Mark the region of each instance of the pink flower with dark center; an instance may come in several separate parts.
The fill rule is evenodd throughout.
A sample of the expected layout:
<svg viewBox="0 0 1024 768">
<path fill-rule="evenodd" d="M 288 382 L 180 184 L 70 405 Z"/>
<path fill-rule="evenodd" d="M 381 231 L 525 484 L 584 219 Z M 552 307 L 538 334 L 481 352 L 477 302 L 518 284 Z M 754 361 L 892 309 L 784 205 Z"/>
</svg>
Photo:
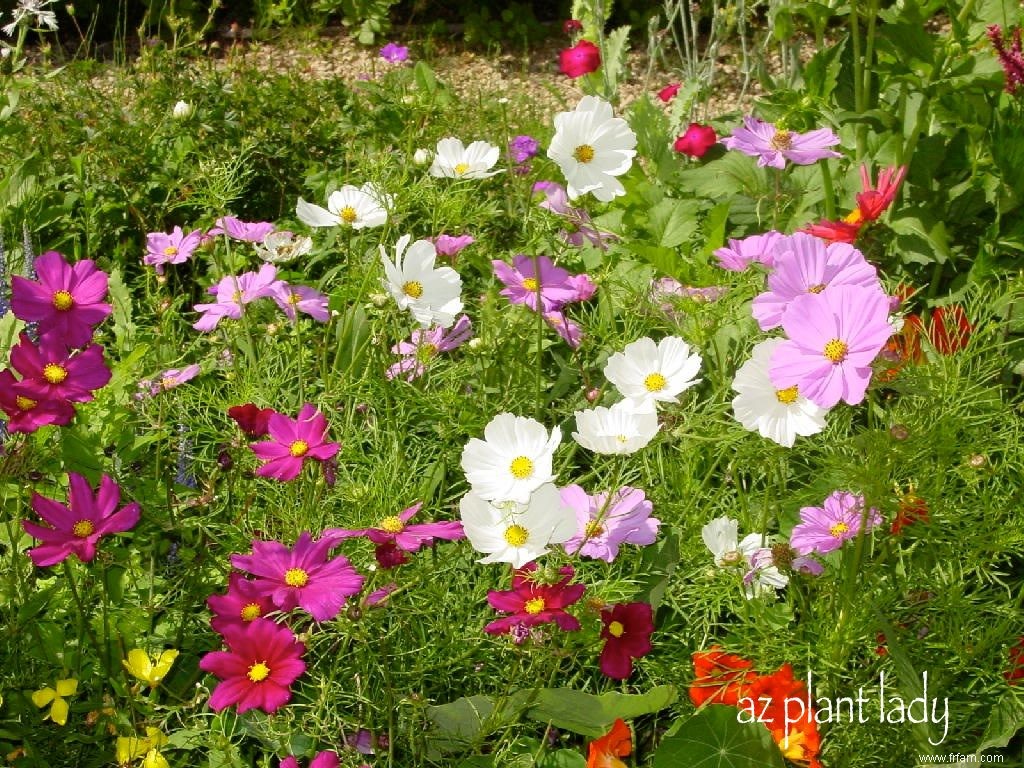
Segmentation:
<svg viewBox="0 0 1024 768">
<path fill-rule="evenodd" d="M 187 261 L 201 243 L 203 236 L 201 230 L 193 230 L 186 235 L 180 226 L 175 226 L 171 233 L 154 232 L 147 234 L 147 251 L 143 258 L 143 264 L 154 266 L 157 274 L 161 276 L 164 272 L 164 264 L 178 264 Z"/>
<path fill-rule="evenodd" d="M 425 545 L 431 545 L 434 539 L 457 540 L 465 538 L 462 523 L 457 521 L 409 524 L 409 520 L 418 513 L 422 506 L 422 501 L 404 510 L 397 515 L 387 516 L 380 520 L 376 527 L 357 529 L 328 529 L 324 531 L 324 538 L 330 537 L 341 539 L 364 536 L 377 545 L 393 544 L 405 552 L 415 552 Z"/>
<path fill-rule="evenodd" d="M 532 562 L 513 571 L 512 589 L 507 591 L 489 590 L 488 603 L 497 611 L 509 614 L 486 625 L 485 632 L 496 635 L 509 634 L 514 628 L 523 629 L 546 623 L 554 623 L 564 631 L 575 631 L 581 629 L 579 620 L 566 612 L 565 608 L 577 602 L 583 595 L 586 587 L 582 584 L 569 584 L 575 573 L 571 566 L 565 566 L 559 569 L 560 579 L 555 583 L 547 584 L 536 581 L 536 563 Z"/>
<path fill-rule="evenodd" d="M 296 420 L 275 411 L 269 418 L 267 426 L 271 440 L 250 444 L 250 448 L 264 462 L 256 471 L 257 476 L 273 478 L 282 481 L 291 481 L 300 474 L 304 462 L 308 459 L 323 461 L 331 458 L 340 450 L 340 444 L 327 441 L 326 433 L 328 426 L 326 418 L 311 404 L 307 403 L 301 409 Z"/>
<path fill-rule="evenodd" d="M 735 150 L 758 158 L 757 166 L 761 167 L 768 166 L 783 170 L 787 160 L 800 165 L 811 164 L 825 158 L 837 158 L 843 155 L 828 148 L 841 142 L 839 137 L 828 129 L 819 129 L 803 134 L 790 131 L 752 117 L 744 117 L 744 127 L 735 129 L 733 135 L 720 141 L 728 149 Z"/>
<path fill-rule="evenodd" d="M 800 510 L 800 522 L 791 530 L 790 545 L 799 555 L 824 554 L 838 549 L 847 541 L 857 537 L 862 529 L 866 532 L 881 524 L 883 519 L 876 508 L 865 510 L 865 497 L 847 492 L 835 491 L 826 498 L 822 507 L 805 507 Z"/>
<path fill-rule="evenodd" d="M 268 222 L 245 222 L 233 216 L 226 216 L 216 220 L 214 227 L 207 232 L 207 237 L 225 234 L 232 239 L 245 242 L 262 243 L 266 236 L 275 231 L 275 224 Z"/>
<path fill-rule="evenodd" d="M 308 768 L 336 768 L 340 765 L 337 753 L 333 751 L 321 751 L 308 763 Z M 293 756 L 289 756 L 280 762 L 279 768 L 301 768 L 297 758 Z"/>
<path fill-rule="evenodd" d="M 92 341 L 94 327 L 104 320 L 112 311 L 111 305 L 102 302 L 108 291 L 108 275 L 95 267 L 93 260 L 82 260 L 71 265 L 57 251 L 48 251 L 34 260 L 38 282 L 16 275 L 12 279 L 11 308 L 17 317 L 27 322 L 37 322 L 41 339 L 55 339 L 72 348 L 85 346 Z"/>
<path fill-rule="evenodd" d="M 442 233 L 432 240 L 438 255 L 454 258 L 459 252 L 469 245 L 475 242 L 475 238 L 469 235 L 450 236 Z"/>
<path fill-rule="evenodd" d="M 390 380 L 400 376 L 411 382 L 425 373 L 427 364 L 439 353 L 452 351 L 466 342 L 472 336 L 472 324 L 467 315 L 461 315 L 447 332 L 439 326 L 426 330 L 418 329 L 413 331 L 409 340 L 400 342 L 392 348 L 392 352 L 402 355 L 402 359 L 388 367 L 386 377 Z"/>
<path fill-rule="evenodd" d="M 194 309 L 204 315 L 192 327 L 196 330 L 205 332 L 213 330 L 223 318 L 240 319 L 243 306 L 258 299 L 270 296 L 277 276 L 277 267 L 271 264 L 265 264 L 256 272 L 249 272 L 236 276 L 226 276 L 219 281 L 216 286 L 210 288 L 209 292 L 216 295 L 216 303 L 194 305 Z"/>
<path fill-rule="evenodd" d="M 768 290 L 753 299 L 752 313 L 763 331 L 779 327 L 787 307 L 798 296 L 820 293 L 831 286 L 856 285 L 879 289 L 879 284 L 876 268 L 868 263 L 861 252 L 849 244 L 839 243 L 827 245 L 820 239 L 806 233 L 797 233 L 781 241 L 774 249 L 774 268 L 767 278 Z"/>
<path fill-rule="evenodd" d="M 532 257 L 521 254 L 514 257 L 512 266 L 499 260 L 492 261 L 496 276 L 506 286 L 500 293 L 513 304 L 522 304 L 535 311 L 551 312 L 558 309 L 576 295 L 576 290 L 569 282 L 569 272 L 554 265 L 550 258 L 543 255 Z"/>
<path fill-rule="evenodd" d="M 681 87 L 681 83 L 671 83 L 661 88 L 657 93 L 657 97 L 664 103 L 669 103 L 677 94 Z"/>
<path fill-rule="evenodd" d="M 728 247 L 718 248 L 713 252 L 722 268 L 731 271 L 745 271 L 753 261 L 771 269 L 774 265 L 776 247 L 780 245 L 788 238 L 779 232 L 772 230 L 766 233 L 751 236 L 741 239 L 730 239 Z"/>
<path fill-rule="evenodd" d="M 0 407 L 8 417 L 7 428 L 10 432 L 31 433 L 43 426 L 53 425 L 60 426 L 68 424 L 74 416 L 75 412 L 74 406 L 66 400 L 39 400 L 19 394 L 15 390 L 17 380 L 9 370 L 5 369 L 0 372 Z"/>
<path fill-rule="evenodd" d="M 552 311 L 543 313 L 544 319 L 550 327 L 554 329 L 569 346 L 573 349 L 578 349 L 582 342 L 583 332 L 579 324 L 569 318 L 561 311 Z"/>
<path fill-rule="evenodd" d="M 308 315 L 318 322 L 326 323 L 330 317 L 328 306 L 328 297 L 310 287 L 299 285 L 290 285 L 283 281 L 277 281 L 270 286 L 269 295 L 290 320 L 294 322 L 297 317 L 297 311 Z"/>
<path fill-rule="evenodd" d="M 601 611 L 602 627 L 601 638 L 606 641 L 600 656 L 600 668 L 603 674 L 616 680 L 625 680 L 631 675 L 633 667 L 632 659 L 644 656 L 652 650 L 650 637 L 654 630 L 652 606 L 647 603 L 636 602 L 625 604 L 618 604 Z"/>
<path fill-rule="evenodd" d="M 304 644 L 298 641 L 288 628 L 261 617 L 243 626 L 236 625 L 225 628 L 224 640 L 229 650 L 206 653 L 200 661 L 199 667 L 221 679 L 209 700 L 210 708 L 217 712 L 236 704 L 239 714 L 255 708 L 271 714 L 291 700 L 290 686 L 305 672 L 306 665 L 301 658 L 305 650 Z"/>
<path fill-rule="evenodd" d="M 228 591 L 223 595 L 211 595 L 207 600 L 207 604 L 214 615 L 210 622 L 212 628 L 219 633 L 223 634 L 226 627 L 239 625 L 244 626 L 257 619 L 266 617 L 267 614 L 277 610 L 272 600 L 256 582 L 248 580 L 240 573 L 234 572 L 229 575 Z"/>
<path fill-rule="evenodd" d="M 659 520 L 650 516 L 653 506 L 642 490 L 623 485 L 609 501 L 609 492 L 588 495 L 580 485 L 572 484 L 560 490 L 562 502 L 576 512 L 578 533 L 563 544 L 568 553 L 612 562 L 618 554 L 620 546 L 625 543 L 646 546 L 655 541 L 660 524 Z"/>
<path fill-rule="evenodd" d="M 267 595 L 279 610 L 287 612 L 299 606 L 319 622 L 330 620 L 340 612 L 347 598 L 359 592 L 364 579 L 343 555 L 328 561 L 327 554 L 340 540 L 335 536 L 325 535 L 315 542 L 308 532 L 302 532 L 292 549 L 276 541 L 252 541 L 252 555 L 233 554 L 230 559 L 233 567 L 256 576 L 254 584 L 262 594 Z"/>
<path fill-rule="evenodd" d="M 840 285 L 818 294 L 810 293 L 793 299 L 783 317 L 781 325 L 789 338 L 773 350 L 769 373 L 772 385 L 778 390 L 794 389 L 822 408 L 830 408 L 841 400 L 853 405 L 862 401 L 872 374 L 871 364 L 882 350 L 893 331 L 888 321 L 889 300 L 880 287 L 870 288 L 857 285 Z"/>
<path fill-rule="evenodd" d="M 14 386 L 15 395 L 38 401 L 64 400 L 74 402 L 87 402 L 93 400 L 92 391 L 102 388 L 110 381 L 111 373 L 105 363 L 102 347 L 94 344 L 77 353 L 69 354 L 66 345 L 52 337 L 41 338 L 37 348 L 26 333 L 22 333 L 19 344 L 12 348 L 10 354 L 11 365 L 22 377 L 22 381 Z"/>
<path fill-rule="evenodd" d="M 103 475 L 95 496 L 87 480 L 77 473 L 68 473 L 69 487 L 67 506 L 37 493 L 32 493 L 31 506 L 47 526 L 24 520 L 21 525 L 29 535 L 44 543 L 28 551 L 35 566 L 53 566 L 74 553 L 81 562 L 89 562 L 95 557 L 98 540 L 103 536 L 129 530 L 137 524 L 140 516 L 140 507 L 134 501 L 117 510 L 120 499 L 120 488 L 108 475 Z"/>
</svg>

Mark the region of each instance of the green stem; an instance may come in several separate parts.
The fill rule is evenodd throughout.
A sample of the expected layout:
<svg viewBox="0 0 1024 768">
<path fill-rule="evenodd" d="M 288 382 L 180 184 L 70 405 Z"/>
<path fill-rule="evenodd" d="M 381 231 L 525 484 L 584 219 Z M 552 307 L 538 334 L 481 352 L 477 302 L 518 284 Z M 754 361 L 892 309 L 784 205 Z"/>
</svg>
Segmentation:
<svg viewBox="0 0 1024 768">
<path fill-rule="evenodd" d="M 825 218 L 830 221 L 835 221 L 835 196 L 832 176 L 828 161 L 827 159 L 822 159 L 818 163 L 821 171 L 823 187 L 825 215 Z"/>
<path fill-rule="evenodd" d="M 536 349 L 536 384 L 535 417 L 538 421 L 542 421 L 544 412 L 543 395 L 543 373 L 542 368 L 544 323 L 542 307 L 539 261 L 539 256 L 533 255 L 534 278 L 537 282 L 536 301 L 537 328 Z"/>
<path fill-rule="evenodd" d="M 98 638 L 93 630 L 80 593 L 70 564 L 66 558 L 62 563 L 66 579 L 78 612 L 80 622 L 96 651 L 107 680 L 112 679 L 107 655 L 101 646 Z"/>
</svg>

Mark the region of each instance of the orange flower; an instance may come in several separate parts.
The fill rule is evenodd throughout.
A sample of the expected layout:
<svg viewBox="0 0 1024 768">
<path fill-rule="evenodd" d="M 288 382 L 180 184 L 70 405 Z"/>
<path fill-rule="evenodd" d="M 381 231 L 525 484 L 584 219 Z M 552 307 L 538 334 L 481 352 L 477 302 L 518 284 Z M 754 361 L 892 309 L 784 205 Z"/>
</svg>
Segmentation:
<svg viewBox="0 0 1024 768">
<path fill-rule="evenodd" d="M 929 522 L 929 510 L 926 501 L 915 493 L 914 485 L 911 485 L 905 494 L 897 489 L 899 497 L 897 504 L 897 514 L 891 525 L 891 534 L 899 535 L 904 527 L 917 522 L 924 523 Z"/>
<path fill-rule="evenodd" d="M 816 726 L 814 709 L 809 703 L 810 695 L 804 682 L 795 679 L 791 665 L 786 663 L 777 672 L 759 677 L 751 684 L 748 695 L 754 702 L 767 702 L 767 706 L 760 716 L 761 722 L 765 723 L 786 759 L 809 768 L 822 768 L 817 756 L 820 750 L 820 736 Z"/>
<path fill-rule="evenodd" d="M 690 697 L 695 706 L 700 706 L 706 702 L 719 703 L 737 707 L 739 699 L 746 695 L 743 689 L 756 679 L 756 675 L 751 669 L 753 663 L 736 655 L 726 653 L 717 646 L 713 646 L 707 651 L 693 653 L 693 659 L 695 678 L 689 689 Z"/>
<path fill-rule="evenodd" d="M 587 764 L 587 768 L 626 768 L 626 764 L 617 758 L 630 755 L 632 751 L 632 737 L 630 729 L 622 719 L 616 719 L 610 731 L 606 734 L 590 743 Z"/>
</svg>

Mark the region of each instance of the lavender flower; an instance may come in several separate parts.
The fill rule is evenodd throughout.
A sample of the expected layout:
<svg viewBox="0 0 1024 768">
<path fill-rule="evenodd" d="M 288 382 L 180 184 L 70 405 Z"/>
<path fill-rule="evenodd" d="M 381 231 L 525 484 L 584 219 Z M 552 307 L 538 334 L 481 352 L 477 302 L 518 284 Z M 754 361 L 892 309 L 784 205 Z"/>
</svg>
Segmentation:
<svg viewBox="0 0 1024 768">
<path fill-rule="evenodd" d="M 384 60 L 390 63 L 401 63 L 407 61 L 409 57 L 409 51 L 408 47 L 398 45 L 394 42 L 390 42 L 380 49 L 379 54 Z"/>
<path fill-rule="evenodd" d="M 827 148 L 839 144 L 840 138 L 829 129 L 820 129 L 803 134 L 790 131 L 752 117 L 744 117 L 744 127 L 736 128 L 731 136 L 720 141 L 728 149 L 733 149 L 758 158 L 758 167 L 769 166 L 783 170 L 787 160 L 800 165 L 808 165 L 825 158 L 838 158 L 842 155 Z"/>
<path fill-rule="evenodd" d="M 518 135 L 509 142 L 509 155 L 514 162 L 519 163 L 524 163 L 534 157 L 538 153 L 539 147 L 539 141 L 528 135 Z"/>
</svg>

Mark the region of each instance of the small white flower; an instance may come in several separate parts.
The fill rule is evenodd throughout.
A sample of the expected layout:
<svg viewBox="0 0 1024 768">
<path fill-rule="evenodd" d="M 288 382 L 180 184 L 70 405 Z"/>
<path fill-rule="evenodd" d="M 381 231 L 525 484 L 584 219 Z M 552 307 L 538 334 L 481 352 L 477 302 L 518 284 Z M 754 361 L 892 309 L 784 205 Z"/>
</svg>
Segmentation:
<svg viewBox="0 0 1024 768">
<path fill-rule="evenodd" d="M 413 156 L 413 161 L 415 164 L 420 166 L 428 164 L 432 161 L 434 154 L 431 150 L 424 148 L 417 148 Z"/>
<path fill-rule="evenodd" d="M 611 105 L 602 99 L 592 96 L 584 96 L 574 111 L 558 113 L 554 119 L 555 131 L 546 155 L 558 164 L 566 178 L 569 199 L 575 199 L 589 192 L 600 201 L 607 202 L 626 193 L 624 187 L 616 178 L 629 170 L 636 152 L 637 137 L 624 119 L 614 117 Z"/>
<path fill-rule="evenodd" d="M 656 343 L 646 336 L 627 345 L 624 350 L 611 356 L 604 370 L 606 378 L 615 385 L 622 395 L 638 406 L 649 406 L 656 402 L 678 402 L 676 395 L 699 382 L 697 376 L 702 362 L 699 354 L 690 352 L 690 346 L 679 337 L 669 336 Z"/>
<path fill-rule="evenodd" d="M 506 562 L 518 569 L 549 551 L 549 545 L 565 543 L 577 532 L 576 513 L 562 503 L 559 491 L 552 483 L 539 486 L 525 504 L 509 501 L 496 504 L 483 499 L 471 491 L 460 500 L 460 511 L 465 533 L 474 549 L 488 556 L 478 561 L 482 563 Z"/>
<path fill-rule="evenodd" d="M 384 246 L 380 246 L 380 253 L 386 275 L 383 283 L 401 309 L 408 309 L 418 323 L 425 328 L 433 324 L 449 329 L 453 324 L 456 316 L 463 308 L 461 297 L 461 276 L 448 266 L 435 267 L 436 251 L 434 245 L 426 240 L 419 240 L 409 245 L 412 236 L 404 235 L 398 240 L 395 250 L 395 261 L 391 262 Z"/>
<path fill-rule="evenodd" d="M 483 440 L 472 438 L 463 450 L 461 464 L 474 493 L 484 499 L 525 503 L 540 485 L 553 482 L 555 476 L 552 471 L 553 455 L 561 440 L 561 432 L 556 426 L 550 432 L 537 420 L 508 413 L 496 415 L 485 427 Z"/>
<path fill-rule="evenodd" d="M 45 8 L 50 5 L 56 0 L 19 0 L 16 7 L 11 12 L 13 21 L 3 27 L 2 31 L 9 36 L 13 36 L 16 29 L 23 22 L 27 25 L 39 29 L 45 26 L 54 32 L 59 28 L 55 12 Z"/>
<path fill-rule="evenodd" d="M 792 447 L 797 436 L 809 436 L 821 432 L 826 426 L 825 415 L 829 412 L 800 394 L 796 386 L 778 391 L 770 382 L 769 373 L 771 355 L 776 346 L 783 343 L 784 339 L 769 339 L 754 346 L 751 358 L 738 369 L 732 385 L 733 389 L 739 393 L 732 401 L 735 418 L 748 430 L 757 430 L 759 434 L 787 448 Z"/>
<path fill-rule="evenodd" d="M 264 261 L 277 264 L 289 262 L 310 252 L 312 245 L 312 239 L 307 236 L 296 236 L 291 232 L 283 230 L 269 233 L 264 239 L 262 243 L 254 243 L 254 248 L 258 256 Z"/>
<path fill-rule="evenodd" d="M 491 171 L 499 157 L 499 148 L 484 141 L 474 141 L 466 148 L 458 138 L 449 137 L 439 140 L 429 172 L 431 176 L 442 178 L 473 179 L 482 179 L 501 173 L 502 169 Z"/>
<path fill-rule="evenodd" d="M 183 100 L 179 100 L 172 108 L 172 116 L 176 119 L 183 120 L 188 118 L 194 113 L 194 108 L 192 104 Z"/>
<path fill-rule="evenodd" d="M 702 528 L 702 539 L 714 557 L 715 565 L 720 568 L 742 567 L 745 571 L 743 577 L 744 593 L 748 600 L 765 593 L 775 594 L 775 590 L 785 587 L 788 583 L 788 577 L 782 574 L 774 564 L 773 556 L 770 548 L 765 546 L 764 536 L 757 533 L 749 534 L 738 542 L 738 522 L 727 517 L 720 517 L 711 521 Z"/>
<path fill-rule="evenodd" d="M 738 521 L 726 517 L 719 517 L 706 524 L 701 531 L 703 541 L 714 557 L 716 566 L 723 567 L 736 564 L 741 560 L 741 555 L 738 550 Z"/>
<path fill-rule="evenodd" d="M 347 185 L 329 195 L 326 209 L 299 199 L 296 208 L 296 214 L 300 221 L 312 227 L 348 226 L 356 230 L 381 226 L 387 222 L 386 206 L 391 205 L 392 199 L 372 183 L 367 183 L 359 187 Z"/>
<path fill-rule="evenodd" d="M 607 454 L 631 454 L 649 444 L 660 428 L 656 413 L 652 410 L 639 410 L 629 401 L 622 401 L 608 408 L 600 406 L 589 410 L 575 412 L 578 432 L 572 434 L 573 438 L 583 447 L 598 453 Z"/>
</svg>

